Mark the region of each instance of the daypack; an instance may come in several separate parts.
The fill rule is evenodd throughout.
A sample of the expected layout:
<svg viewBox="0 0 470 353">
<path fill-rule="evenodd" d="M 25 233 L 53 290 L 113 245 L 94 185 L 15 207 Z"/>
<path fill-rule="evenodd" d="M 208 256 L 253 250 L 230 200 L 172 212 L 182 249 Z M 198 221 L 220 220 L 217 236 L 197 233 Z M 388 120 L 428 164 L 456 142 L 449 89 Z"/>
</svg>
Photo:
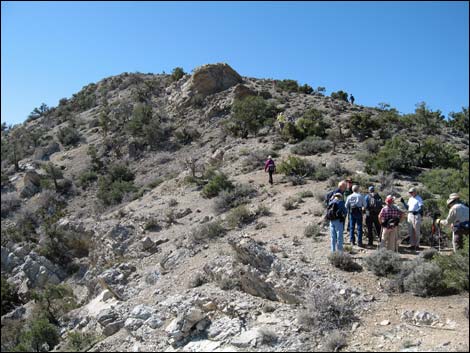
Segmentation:
<svg viewBox="0 0 470 353">
<path fill-rule="evenodd" d="M 275 165 L 273 161 L 268 165 L 268 171 L 273 172 L 275 171 Z"/>
<path fill-rule="evenodd" d="M 327 208 L 335 192 L 335 190 L 332 190 L 326 194 L 325 197 L 324 203 Z"/>
<path fill-rule="evenodd" d="M 381 225 L 386 228 L 388 229 L 393 228 L 399 225 L 400 219 L 401 218 L 396 217 L 394 218 L 390 218 L 384 221 Z"/>
<path fill-rule="evenodd" d="M 369 210 L 375 213 L 379 213 L 382 208 L 383 204 L 381 197 L 377 194 L 375 192 L 373 197 L 369 197 Z"/>
<path fill-rule="evenodd" d="M 469 235 L 470 231 L 470 221 L 465 221 L 459 223 L 454 226 L 454 233 L 458 235 Z"/>
<path fill-rule="evenodd" d="M 326 219 L 331 221 L 336 220 L 343 220 L 344 222 L 344 216 L 342 212 L 338 206 L 338 202 L 334 201 L 333 201 L 328 204 L 328 205 L 326 213 Z"/>
</svg>

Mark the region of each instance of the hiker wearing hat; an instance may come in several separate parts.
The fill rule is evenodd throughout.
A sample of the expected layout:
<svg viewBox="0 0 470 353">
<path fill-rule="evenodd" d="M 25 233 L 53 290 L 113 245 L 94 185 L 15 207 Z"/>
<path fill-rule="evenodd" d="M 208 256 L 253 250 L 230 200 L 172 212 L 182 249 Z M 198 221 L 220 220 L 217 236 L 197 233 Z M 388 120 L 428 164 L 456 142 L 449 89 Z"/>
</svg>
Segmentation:
<svg viewBox="0 0 470 353">
<path fill-rule="evenodd" d="M 408 190 L 410 197 L 407 204 L 402 197 L 401 201 L 408 210 L 408 219 L 407 217 L 408 225 L 408 234 L 410 238 L 410 248 L 416 251 L 419 250 L 420 236 L 420 229 L 422 221 L 423 209 L 423 201 L 421 197 L 417 194 L 417 190 L 413 187 Z"/>
<path fill-rule="evenodd" d="M 373 226 L 374 226 L 379 242 L 381 237 L 381 227 L 378 216 L 381 210 L 382 210 L 383 202 L 379 194 L 375 192 L 374 186 L 370 186 L 368 189 L 369 193 L 365 197 L 365 201 L 366 205 L 365 209 L 366 217 L 366 222 L 368 233 L 368 245 L 373 247 Z"/>
<path fill-rule="evenodd" d="M 272 156 L 268 156 L 268 158 L 265 164 L 264 170 L 269 173 L 269 182 L 272 186 L 273 184 L 273 178 L 272 176 L 275 171 L 276 167 L 273 158 L 272 160 Z"/>
<path fill-rule="evenodd" d="M 382 248 L 396 252 L 398 252 L 399 239 L 398 230 L 398 226 L 401 219 L 404 218 L 405 213 L 400 210 L 399 208 L 394 205 L 394 198 L 390 195 L 388 195 L 385 200 L 385 205 L 380 212 L 378 216 L 380 223 L 382 226 L 382 234 L 380 246 Z"/>
<path fill-rule="evenodd" d="M 464 237 L 468 237 L 469 233 L 469 208 L 464 203 L 460 201 L 460 196 L 456 193 L 451 193 L 447 202 L 447 206 L 450 210 L 447 219 L 443 220 L 437 219 L 436 222 L 439 225 L 451 225 L 453 233 L 453 240 L 452 238 L 454 252 L 458 250 L 463 248 Z"/>
<path fill-rule="evenodd" d="M 347 213 L 342 193 L 339 192 L 334 194 L 333 199 L 329 203 L 327 209 L 326 215 L 326 219 L 330 221 L 330 225 L 331 253 L 336 251 L 343 252 L 343 232 L 346 213 Z"/>
<path fill-rule="evenodd" d="M 362 238 L 362 222 L 363 210 L 365 207 L 365 201 L 363 195 L 359 193 L 360 185 L 353 185 L 352 189 L 353 193 L 347 198 L 345 206 L 348 211 L 349 222 L 349 226 L 350 242 L 354 245 L 356 244 L 354 234 L 356 224 L 357 224 L 358 234 L 357 244 L 359 247 L 363 247 Z"/>
</svg>

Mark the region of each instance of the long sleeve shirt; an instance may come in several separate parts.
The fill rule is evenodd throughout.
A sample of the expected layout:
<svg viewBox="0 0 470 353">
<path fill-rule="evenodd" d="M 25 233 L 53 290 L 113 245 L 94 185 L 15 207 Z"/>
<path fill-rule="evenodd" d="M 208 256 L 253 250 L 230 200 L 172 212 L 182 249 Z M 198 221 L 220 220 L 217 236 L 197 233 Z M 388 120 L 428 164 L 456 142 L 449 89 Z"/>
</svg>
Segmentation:
<svg viewBox="0 0 470 353">
<path fill-rule="evenodd" d="M 445 225 L 451 224 L 455 225 L 469 220 L 469 208 L 463 204 L 459 203 L 451 207 L 447 219 L 443 220 L 441 220 L 440 224 Z"/>
<path fill-rule="evenodd" d="M 417 194 L 414 198 L 412 195 L 408 201 L 408 203 L 403 202 L 404 206 L 408 209 L 408 212 L 414 213 L 418 213 L 422 211 L 423 205 L 424 204 L 422 198 L 418 195 Z"/>
<path fill-rule="evenodd" d="M 266 172 L 271 164 L 275 166 L 275 164 L 273 160 L 272 159 L 268 159 L 265 163 L 265 167 L 264 168 L 265 172 Z"/>
</svg>

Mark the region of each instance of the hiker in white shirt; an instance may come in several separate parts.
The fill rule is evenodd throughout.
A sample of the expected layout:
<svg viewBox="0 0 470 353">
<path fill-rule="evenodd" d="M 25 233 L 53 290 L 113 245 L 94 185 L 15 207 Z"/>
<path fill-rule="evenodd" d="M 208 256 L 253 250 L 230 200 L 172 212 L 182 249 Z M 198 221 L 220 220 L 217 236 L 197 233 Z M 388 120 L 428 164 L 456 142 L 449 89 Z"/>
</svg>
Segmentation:
<svg viewBox="0 0 470 353">
<path fill-rule="evenodd" d="M 423 201 L 421 197 L 417 194 L 417 190 L 413 187 L 408 190 L 410 197 L 407 204 L 402 197 L 401 201 L 405 207 L 408 211 L 408 219 L 407 217 L 408 224 L 408 233 L 410 240 L 410 247 L 412 250 L 419 251 L 420 235 L 420 229 L 422 221 L 423 211 Z"/>
</svg>

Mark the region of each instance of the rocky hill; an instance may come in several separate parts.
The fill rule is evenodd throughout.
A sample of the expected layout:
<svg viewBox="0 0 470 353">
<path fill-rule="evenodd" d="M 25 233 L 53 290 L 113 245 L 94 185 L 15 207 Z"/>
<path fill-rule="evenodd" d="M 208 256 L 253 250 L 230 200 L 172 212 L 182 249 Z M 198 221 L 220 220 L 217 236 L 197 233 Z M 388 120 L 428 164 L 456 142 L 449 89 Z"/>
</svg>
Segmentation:
<svg viewBox="0 0 470 353">
<path fill-rule="evenodd" d="M 331 97 L 291 80 L 271 80 L 243 77 L 227 64 L 202 65 L 189 75 L 176 68 L 172 75 L 126 73 L 91 84 L 53 108 L 43 106 L 35 110 L 23 125 L 2 128 L 2 352 L 15 349 L 114 351 L 370 351 L 468 351 L 468 252 L 454 256 L 444 238 L 438 255 L 429 250 L 418 253 L 409 250 L 405 241 L 395 262 L 399 273 L 379 278 L 367 260 L 377 251 L 377 238 L 372 249 L 349 246 L 342 270 L 329 263 L 329 230 L 324 220 L 323 195 L 348 175 L 365 191 L 374 184 L 384 199 L 387 194 L 406 197 L 409 186 L 417 186 L 426 202 L 427 215 L 423 224 L 423 248 L 433 245 L 431 231 L 432 215 L 439 211 L 445 216 L 444 200 L 452 192 L 459 192 L 468 202 L 468 107 L 446 122 L 439 112 L 432 112 L 422 103 L 414 114 L 402 115 L 385 104 L 378 108 L 350 104 L 341 90 Z M 278 166 L 272 187 L 263 168 L 267 156 L 272 154 Z M 446 259 L 459 264 L 458 283 L 448 281 Z M 432 287 L 428 280 L 431 269 L 443 280 Z M 405 239 L 406 227 L 403 223 L 400 232 Z"/>
</svg>

